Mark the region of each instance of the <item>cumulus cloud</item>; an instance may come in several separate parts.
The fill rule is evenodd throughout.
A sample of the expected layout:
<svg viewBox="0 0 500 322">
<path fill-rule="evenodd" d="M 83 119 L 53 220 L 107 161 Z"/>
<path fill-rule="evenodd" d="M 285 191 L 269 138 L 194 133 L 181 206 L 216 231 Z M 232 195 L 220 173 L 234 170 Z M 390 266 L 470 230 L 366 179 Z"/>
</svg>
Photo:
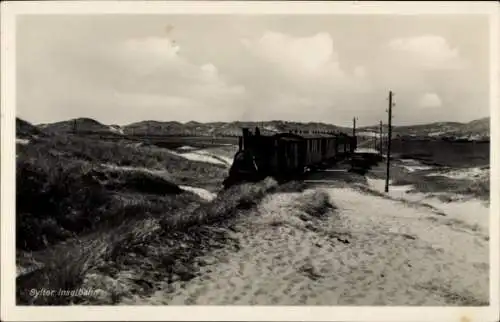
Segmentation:
<svg viewBox="0 0 500 322">
<path fill-rule="evenodd" d="M 43 102 L 48 109 L 53 105 L 61 105 L 64 97 L 64 105 L 80 108 L 93 113 L 110 115 L 109 110 L 114 110 L 113 117 L 118 118 L 131 113 L 124 111 L 130 109 L 139 109 L 146 119 L 163 115 L 164 119 L 173 118 L 183 121 L 189 121 L 197 114 L 205 117 L 205 121 L 231 114 L 230 107 L 239 99 L 245 95 L 245 87 L 237 84 L 229 84 L 214 64 L 209 62 L 198 65 L 183 57 L 180 46 L 167 37 L 146 37 L 144 38 L 132 38 L 106 44 L 71 61 L 47 60 L 51 67 L 44 66 L 44 74 L 53 70 L 51 82 L 44 85 Z M 27 72 L 31 77 L 42 78 L 41 68 L 35 68 Z M 30 91 L 41 93 L 32 87 Z M 103 113 L 103 109 L 107 109 L 109 113 Z M 114 123 L 120 122 L 115 119 Z"/>
<path fill-rule="evenodd" d="M 268 31 L 259 39 L 252 41 L 247 39 L 243 40 L 244 45 L 257 55 L 271 63 L 275 64 L 281 68 L 284 73 L 290 75 L 315 78 L 329 74 L 328 75 L 332 78 L 345 76 L 339 66 L 337 54 L 333 48 L 333 42 L 330 35 L 326 33 L 319 33 L 310 37 L 297 38 L 281 33 Z"/>
<path fill-rule="evenodd" d="M 168 37 L 150 37 L 143 39 L 129 39 L 122 44 L 109 49 L 108 64 L 118 64 L 118 67 L 125 71 L 124 77 L 136 80 L 134 86 L 130 86 L 127 91 L 142 91 L 159 95 L 182 95 L 203 100 L 210 98 L 224 99 L 244 93 L 244 87 L 240 85 L 230 85 L 219 72 L 216 66 L 210 62 L 200 65 L 194 64 L 180 54 L 180 46 L 175 44 Z"/>
<path fill-rule="evenodd" d="M 247 113 L 259 113 L 269 118 L 275 118 L 286 117 L 293 114 L 295 118 L 309 119 L 316 113 L 326 112 L 330 117 L 336 106 L 338 113 L 353 113 L 347 110 L 356 106 L 357 97 L 352 97 L 352 95 L 367 93 L 370 89 L 370 84 L 367 78 L 367 70 L 362 66 L 356 66 L 350 70 L 342 66 L 339 55 L 334 45 L 331 35 L 325 32 L 316 33 L 308 36 L 298 37 L 278 32 L 266 31 L 259 37 L 242 40 L 243 46 L 254 59 L 252 63 L 263 73 L 258 76 L 266 81 L 253 82 L 247 81 L 251 89 L 261 97 L 254 97 L 258 102 L 259 109 L 253 109 Z M 338 107 L 346 109 L 339 112 Z M 346 99 L 351 96 L 351 100 Z"/>
<path fill-rule="evenodd" d="M 353 81 L 354 75 L 358 78 L 363 78 L 366 72 L 362 66 L 357 66 L 354 73 L 350 74 L 341 68 L 338 52 L 335 49 L 331 34 L 323 32 L 303 37 L 296 37 L 279 32 L 267 31 L 260 38 L 254 39 L 243 39 L 242 42 L 247 49 L 257 57 L 268 63 L 279 70 L 283 75 L 300 81 L 302 86 L 304 82 L 321 81 L 317 85 L 323 86 L 338 85 L 354 85 L 348 83 Z"/>
<path fill-rule="evenodd" d="M 390 48 L 403 54 L 405 58 L 410 60 L 410 62 L 418 65 L 427 69 L 459 69 L 463 67 L 464 63 L 460 57 L 458 49 L 450 47 L 446 39 L 440 36 L 432 35 L 424 35 L 422 36 L 403 38 L 397 38 L 390 41 L 389 46 Z"/>
<path fill-rule="evenodd" d="M 440 96 L 435 93 L 427 93 L 423 95 L 422 95 L 419 101 L 419 106 L 425 108 L 435 108 L 440 107 L 442 106 L 442 102 Z"/>
</svg>

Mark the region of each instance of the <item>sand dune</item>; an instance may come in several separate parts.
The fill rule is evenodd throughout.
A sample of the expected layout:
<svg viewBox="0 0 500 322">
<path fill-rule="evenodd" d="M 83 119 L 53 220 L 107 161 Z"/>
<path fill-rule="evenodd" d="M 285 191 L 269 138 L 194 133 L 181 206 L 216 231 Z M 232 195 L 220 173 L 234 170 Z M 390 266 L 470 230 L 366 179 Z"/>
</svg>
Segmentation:
<svg viewBox="0 0 500 322">
<path fill-rule="evenodd" d="M 209 201 L 213 200 L 216 196 L 217 195 L 205 189 L 200 188 L 196 187 L 182 185 L 178 187 L 182 188 L 181 189 L 194 193 L 204 199 L 208 201 Z"/>
<path fill-rule="evenodd" d="M 402 185 L 400 186 L 391 186 L 389 190 L 388 196 L 399 199 L 406 200 L 412 202 L 417 202 L 424 205 L 428 205 L 446 214 L 451 219 L 460 221 L 468 225 L 473 226 L 477 229 L 481 229 L 486 232 L 489 230 L 489 219 L 490 211 L 489 206 L 482 201 L 476 199 L 463 197 L 462 201 L 459 196 L 452 202 L 444 202 L 438 197 L 447 193 L 421 193 L 417 192 L 407 193 L 413 189 L 413 185 Z M 384 191 L 385 180 L 368 178 L 368 183 L 370 187 L 377 191 L 382 192 Z"/>
<path fill-rule="evenodd" d="M 439 172 L 427 174 L 427 176 L 442 176 L 447 177 L 453 179 L 468 179 L 472 180 L 487 177 L 490 175 L 489 167 L 487 168 L 474 167 L 472 168 L 468 168 L 457 170 L 452 170 L 443 172 Z"/>
<path fill-rule="evenodd" d="M 181 153 L 173 151 L 169 151 L 169 152 L 178 156 L 180 156 L 189 160 L 194 161 L 209 163 L 222 165 L 227 166 L 229 166 L 232 162 L 233 161 L 229 159 L 224 157 L 212 154 L 206 151 L 200 150 L 196 151 L 188 152 L 183 152 Z"/>
<path fill-rule="evenodd" d="M 400 202 L 358 191 L 351 188 L 325 188 L 325 192 L 338 208 L 329 212 L 324 218 L 316 218 L 301 210 L 296 199 L 312 192 L 279 194 L 270 196 L 262 202 L 255 213 L 240 220 L 232 236 L 239 241 L 239 251 L 230 248 L 217 250 L 201 260 L 205 263 L 197 277 L 186 283 L 176 282 L 169 292 L 162 290 L 136 304 L 178 304 L 302 305 L 477 305 L 486 304 L 488 300 L 488 236 L 467 226 L 458 226 L 446 216 L 440 216 L 429 209 L 411 207 Z"/>
</svg>

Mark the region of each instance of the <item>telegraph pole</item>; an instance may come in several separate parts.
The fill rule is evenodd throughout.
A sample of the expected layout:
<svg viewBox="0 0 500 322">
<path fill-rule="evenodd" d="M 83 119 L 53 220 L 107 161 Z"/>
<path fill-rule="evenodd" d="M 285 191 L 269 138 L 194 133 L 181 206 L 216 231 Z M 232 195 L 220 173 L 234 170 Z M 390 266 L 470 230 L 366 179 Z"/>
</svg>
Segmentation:
<svg viewBox="0 0 500 322">
<path fill-rule="evenodd" d="M 379 137 L 380 141 L 379 144 L 380 144 L 379 146 L 381 156 L 383 153 L 383 122 L 381 121 L 380 120 Z"/>
<path fill-rule="evenodd" d="M 388 128 L 387 149 L 387 162 L 386 173 L 385 192 L 387 193 L 389 190 L 390 165 L 391 140 L 392 136 L 392 122 L 393 92 L 389 90 L 389 98 L 388 117 Z"/>
<path fill-rule="evenodd" d="M 357 136 L 355 135 L 356 133 L 356 117 L 353 117 L 353 137 Z"/>
</svg>

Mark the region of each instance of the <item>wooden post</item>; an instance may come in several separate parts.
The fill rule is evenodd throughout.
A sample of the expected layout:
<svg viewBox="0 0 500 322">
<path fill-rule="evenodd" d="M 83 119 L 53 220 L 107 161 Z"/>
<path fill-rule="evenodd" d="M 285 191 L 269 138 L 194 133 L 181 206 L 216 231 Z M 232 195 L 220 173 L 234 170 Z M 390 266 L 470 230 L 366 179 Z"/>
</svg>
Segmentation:
<svg viewBox="0 0 500 322">
<path fill-rule="evenodd" d="M 393 95 L 392 91 L 389 91 L 389 98 L 388 119 L 388 128 L 387 149 L 387 156 L 386 173 L 385 192 L 387 193 L 389 190 L 390 167 L 390 154 L 391 150 L 392 128 L 392 110 L 393 102 L 392 104 Z"/>
<path fill-rule="evenodd" d="M 380 120 L 379 137 L 379 142 L 380 146 L 379 147 L 380 153 L 382 156 L 383 152 L 383 142 L 384 144 L 383 137 L 383 122 L 381 121 Z"/>
</svg>

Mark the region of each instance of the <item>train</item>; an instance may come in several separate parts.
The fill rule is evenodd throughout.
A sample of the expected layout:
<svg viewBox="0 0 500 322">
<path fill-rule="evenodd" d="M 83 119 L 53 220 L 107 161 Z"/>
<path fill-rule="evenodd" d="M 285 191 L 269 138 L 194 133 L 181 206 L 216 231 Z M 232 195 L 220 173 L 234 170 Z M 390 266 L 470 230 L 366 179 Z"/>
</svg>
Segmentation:
<svg viewBox="0 0 500 322">
<path fill-rule="evenodd" d="M 311 170 L 315 170 L 324 167 L 326 163 L 330 163 L 347 158 L 354 153 L 357 147 L 357 136 L 350 136 L 344 133 L 322 132 L 301 132 L 297 131 L 283 132 L 270 135 L 262 135 L 256 126 L 254 133 L 248 128 L 242 128 L 242 134 L 239 138 L 239 149 L 235 155 L 227 177 L 223 184 L 226 188 L 237 183 L 248 181 L 259 181 L 266 177 L 271 177 L 281 180 L 286 180 L 297 176 Z"/>
</svg>

